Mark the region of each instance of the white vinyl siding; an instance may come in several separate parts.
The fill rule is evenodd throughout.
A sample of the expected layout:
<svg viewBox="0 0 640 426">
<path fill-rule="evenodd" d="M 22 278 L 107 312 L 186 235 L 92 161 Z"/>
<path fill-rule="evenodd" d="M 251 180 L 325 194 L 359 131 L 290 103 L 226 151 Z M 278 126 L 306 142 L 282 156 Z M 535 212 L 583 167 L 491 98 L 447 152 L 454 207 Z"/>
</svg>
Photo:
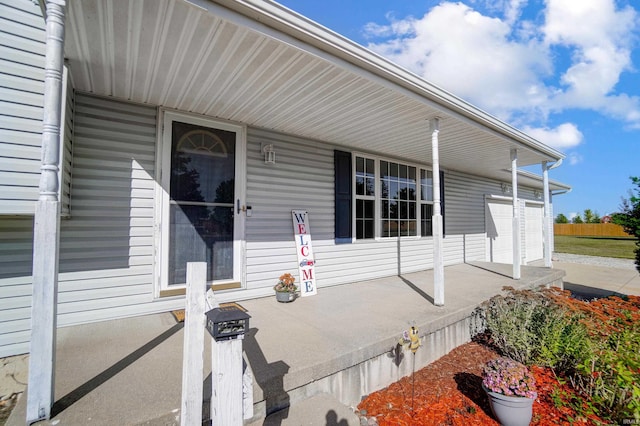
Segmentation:
<svg viewBox="0 0 640 426">
<path fill-rule="evenodd" d="M 61 216 L 67 218 L 71 216 L 70 204 L 71 200 L 72 171 L 73 161 L 73 137 L 75 114 L 75 94 L 66 68 L 64 74 L 65 81 L 62 88 L 67 92 L 62 94 L 65 96 L 63 107 L 64 109 L 61 118 L 62 125 L 60 129 L 61 133 L 60 138 L 59 195 Z"/>
<path fill-rule="evenodd" d="M 32 259 L 33 219 L 29 217 L 0 217 L 0 357 L 29 352 L 32 282 Z"/>
<path fill-rule="evenodd" d="M 59 293 L 58 318 L 61 326 L 165 311 L 183 306 L 183 300 L 172 298 L 154 300 L 154 211 L 156 139 L 156 108 L 96 97 L 76 93 L 74 132 L 73 196 L 71 200 L 72 217 L 61 222 Z"/>
<path fill-rule="evenodd" d="M 370 240 L 358 240 L 351 244 L 334 244 L 333 146 L 251 127 L 248 131 L 247 162 L 248 172 L 246 204 L 252 206 L 252 216 L 246 219 L 246 283 L 249 290 L 264 289 L 266 295 L 282 272 L 290 272 L 297 276 L 296 254 L 291 221 L 291 210 L 299 209 L 308 211 L 316 262 L 316 276 L 319 287 L 411 272 L 433 268 L 432 237 Z M 445 221 L 444 260 L 446 265 L 485 259 L 485 194 L 500 193 L 500 182 L 454 171 L 444 173 L 445 189 Z M 277 157 L 276 165 L 265 164 L 261 146 L 265 144 L 273 144 Z"/>
<path fill-rule="evenodd" d="M 157 108 L 77 93 L 75 97 L 71 217 L 61 222 L 58 324 L 62 326 L 167 311 L 185 306 L 183 297 L 155 298 L 154 258 L 158 235 L 154 232 L 157 140 Z M 406 273 L 433 268 L 432 237 L 388 238 L 358 241 L 348 244 L 336 244 L 334 237 L 334 150 L 336 146 L 260 129 L 248 128 L 246 197 L 243 204 L 252 207 L 252 216 L 246 218 L 243 279 L 247 289 L 221 292 L 221 299 L 234 300 L 272 294 L 271 288 L 282 273 L 291 272 L 299 279 L 291 213 L 293 209 L 307 210 L 316 261 L 317 285 L 321 287 Z M 30 319 L 32 236 L 32 218 L 8 218 L 0 218 L 0 357 L 28 351 Z M 444 260 L 446 265 L 485 259 L 485 194 L 500 194 L 500 182 L 447 170 L 444 174 L 445 219 Z M 273 144 L 277 163 L 265 165 L 262 144 Z M 521 193 L 530 196 L 526 189 Z"/>
<path fill-rule="evenodd" d="M 45 25 L 39 6 L 28 0 L 0 0 L 0 214 L 24 214 L 33 215 L 38 194 L 41 154 L 42 111 L 44 87 L 44 55 Z"/>
<path fill-rule="evenodd" d="M 475 261 L 484 261 L 486 256 L 485 252 L 486 240 L 485 217 L 485 194 L 501 194 L 499 182 L 476 176 L 469 175 L 454 171 L 448 171 L 445 175 L 445 260 L 447 264 Z"/>
<path fill-rule="evenodd" d="M 296 276 L 299 283 L 296 248 L 293 235 L 291 210 L 304 210 L 308 212 L 313 247 L 317 262 L 326 252 L 327 245 L 334 247 L 334 160 L 332 146 L 258 129 L 249 128 L 247 147 L 247 181 L 246 204 L 252 207 L 252 216 L 246 219 L 246 287 L 250 289 L 274 286 L 281 273 L 290 272 Z M 276 164 L 265 164 L 261 146 L 265 144 L 272 144 L 276 155 Z"/>
</svg>

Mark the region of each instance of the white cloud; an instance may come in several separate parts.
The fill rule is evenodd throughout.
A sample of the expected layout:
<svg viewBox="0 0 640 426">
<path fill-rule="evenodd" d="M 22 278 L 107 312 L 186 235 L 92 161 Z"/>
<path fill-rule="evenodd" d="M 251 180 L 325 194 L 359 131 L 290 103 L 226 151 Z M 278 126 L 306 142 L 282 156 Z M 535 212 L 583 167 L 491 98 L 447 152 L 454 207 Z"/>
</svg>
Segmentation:
<svg viewBox="0 0 640 426">
<path fill-rule="evenodd" d="M 526 4 L 528 0 L 485 0 L 484 5 L 488 10 L 504 14 L 505 22 L 509 24 L 512 24 L 518 20 L 521 14 L 522 9 Z"/>
<path fill-rule="evenodd" d="M 582 155 L 581 155 L 576 152 L 571 152 L 567 154 L 567 160 L 570 166 L 576 165 L 582 162 L 584 160 L 583 159 Z"/>
<path fill-rule="evenodd" d="M 551 64 L 546 53 L 546 47 L 539 41 L 534 39 L 511 41 L 511 27 L 500 19 L 485 16 L 463 4 L 445 2 L 435 7 L 421 19 L 410 18 L 402 21 L 392 21 L 387 27 L 369 26 L 373 34 L 394 34 L 391 38 L 379 43 L 369 44 L 371 49 L 414 71 L 428 80 L 507 120 L 513 110 L 527 109 L 545 102 L 548 97 L 547 90 L 541 82 L 539 75 L 548 75 L 551 71 Z"/>
<path fill-rule="evenodd" d="M 420 18 L 397 19 L 387 15 L 388 25 L 370 24 L 364 29 L 375 42 L 370 43 L 370 48 L 442 87 L 505 120 L 520 126 L 525 123 L 540 123 L 542 128 L 549 114 L 572 108 L 591 109 L 624 121 L 629 127 L 640 128 L 640 98 L 615 91 L 622 72 L 632 70 L 631 43 L 640 24 L 637 11 L 630 7 L 616 9 L 615 0 L 546 0 L 544 13 L 539 16 L 544 22 L 524 21 L 520 19 L 527 0 L 466 0 L 471 3 L 483 4 L 487 13 L 494 12 L 498 17 L 486 16 L 462 3 L 442 2 Z M 544 136 L 558 147 L 572 147 L 583 138 L 576 127 L 560 127 L 545 132 Z M 569 54 L 569 64 L 554 70 L 554 59 Z"/>
<path fill-rule="evenodd" d="M 572 123 L 564 123 L 554 128 L 536 128 L 525 126 L 523 129 L 527 134 L 549 146 L 559 149 L 564 149 L 573 148 L 580 144 L 583 140 L 583 135 L 577 127 L 577 126 Z"/>
<path fill-rule="evenodd" d="M 586 107 L 602 111 L 623 120 L 635 122 L 640 114 L 640 103 L 638 99 L 614 94 L 614 90 L 622 72 L 632 70 L 631 51 L 631 35 L 638 24 L 638 15 L 630 6 L 617 11 L 613 0 L 582 0 L 578 2 L 568 2 L 564 0 L 546 0 L 545 24 L 541 29 L 548 44 L 561 46 L 573 49 L 572 65 L 561 75 L 562 90 L 551 100 L 556 108 Z"/>
</svg>

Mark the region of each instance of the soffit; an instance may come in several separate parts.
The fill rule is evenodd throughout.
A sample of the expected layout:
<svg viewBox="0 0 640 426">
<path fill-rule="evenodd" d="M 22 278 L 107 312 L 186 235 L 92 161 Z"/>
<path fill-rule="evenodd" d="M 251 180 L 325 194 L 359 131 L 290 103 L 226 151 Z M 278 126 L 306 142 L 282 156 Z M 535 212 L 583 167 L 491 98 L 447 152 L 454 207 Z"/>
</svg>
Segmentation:
<svg viewBox="0 0 640 426">
<path fill-rule="evenodd" d="M 558 157 L 539 151 L 457 114 L 448 107 L 354 66 L 341 59 L 334 61 L 314 46 L 305 47 L 304 42 L 293 39 L 291 34 L 274 38 L 277 30 L 263 31 L 263 22 L 251 27 L 242 22 L 258 22 L 255 16 L 250 20 L 211 2 L 208 10 L 183 1 L 171 0 L 84 0 L 68 2 L 65 54 L 76 90 L 205 115 L 331 143 L 355 150 L 426 163 L 432 163 L 429 119 L 436 116 L 441 118 L 439 137 L 441 167 L 505 180 L 504 170 L 511 167 L 509 148 L 518 147 L 518 166 L 538 164 L 542 161 L 555 161 Z"/>
</svg>

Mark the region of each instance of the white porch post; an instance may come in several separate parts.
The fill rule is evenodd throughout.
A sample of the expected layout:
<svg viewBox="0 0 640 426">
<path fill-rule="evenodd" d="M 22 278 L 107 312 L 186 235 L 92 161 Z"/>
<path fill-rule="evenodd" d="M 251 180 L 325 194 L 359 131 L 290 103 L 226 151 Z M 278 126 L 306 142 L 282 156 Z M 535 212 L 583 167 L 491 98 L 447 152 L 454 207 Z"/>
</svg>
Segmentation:
<svg viewBox="0 0 640 426">
<path fill-rule="evenodd" d="M 433 234 L 433 252 L 434 274 L 434 305 L 439 306 L 444 306 L 444 272 L 443 249 L 443 224 L 441 208 L 440 180 L 438 134 L 439 134 L 439 118 L 433 118 L 430 122 L 430 126 L 432 134 L 433 200 L 434 204 L 432 220 Z"/>
<path fill-rule="evenodd" d="M 513 207 L 512 226 L 513 252 L 513 279 L 519 280 L 521 277 L 521 248 L 520 225 L 520 219 L 518 195 L 517 166 L 517 149 L 513 148 L 510 153 L 511 155 L 512 181 L 512 203 Z"/>
<path fill-rule="evenodd" d="M 57 299 L 58 251 L 59 241 L 59 202 L 58 198 L 59 142 L 61 110 L 65 14 L 66 4 L 65 0 L 46 0 L 46 45 L 44 91 L 44 111 L 42 137 L 42 162 L 39 188 L 40 194 L 36 205 L 34 222 L 33 261 L 33 279 L 30 348 L 26 419 L 28 424 L 44 419 L 49 419 L 54 400 Z"/>
<path fill-rule="evenodd" d="M 550 198 L 548 174 L 549 167 L 546 161 L 542 162 L 543 180 L 544 213 L 543 224 L 544 252 L 544 261 L 545 267 L 553 268 L 552 259 L 551 240 L 553 231 L 551 214 L 550 209 Z"/>
</svg>

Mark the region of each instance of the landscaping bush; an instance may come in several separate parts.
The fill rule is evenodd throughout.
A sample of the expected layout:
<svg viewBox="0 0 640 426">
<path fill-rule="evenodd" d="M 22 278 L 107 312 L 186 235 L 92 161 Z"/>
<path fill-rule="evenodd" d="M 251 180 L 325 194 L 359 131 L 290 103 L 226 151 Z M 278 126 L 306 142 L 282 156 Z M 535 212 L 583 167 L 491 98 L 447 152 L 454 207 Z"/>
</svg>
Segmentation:
<svg viewBox="0 0 640 426">
<path fill-rule="evenodd" d="M 566 309 L 555 303 L 544 291 L 518 290 L 506 286 L 507 294 L 496 296 L 489 300 L 484 307 L 485 324 L 491 335 L 492 341 L 501 352 L 515 360 L 528 365 L 534 364 L 559 369 L 566 369 L 582 360 L 587 343 L 587 330 L 574 315 L 569 315 Z"/>
<path fill-rule="evenodd" d="M 485 323 L 494 344 L 503 354 L 528 365 L 547 366 L 553 368 L 558 377 L 565 378 L 587 399 L 585 403 L 572 403 L 572 407 L 586 416 L 593 413 L 605 419 L 620 423 L 627 420 L 640 421 L 640 298 L 631 296 L 626 301 L 616 296 L 587 302 L 571 298 L 569 293 L 554 289 L 534 291 L 506 288 L 506 295 L 493 297 L 482 308 Z"/>
<path fill-rule="evenodd" d="M 613 297 L 586 302 L 568 298 L 558 298 L 556 302 L 568 308 L 576 315 L 580 316 L 580 320 L 589 330 L 589 347 L 583 362 L 577 364 L 573 373 L 569 377 L 574 387 L 590 399 L 594 410 L 603 417 L 619 422 L 630 419 L 640 423 L 640 298 L 631 296 L 624 300 L 618 297 Z"/>
</svg>

